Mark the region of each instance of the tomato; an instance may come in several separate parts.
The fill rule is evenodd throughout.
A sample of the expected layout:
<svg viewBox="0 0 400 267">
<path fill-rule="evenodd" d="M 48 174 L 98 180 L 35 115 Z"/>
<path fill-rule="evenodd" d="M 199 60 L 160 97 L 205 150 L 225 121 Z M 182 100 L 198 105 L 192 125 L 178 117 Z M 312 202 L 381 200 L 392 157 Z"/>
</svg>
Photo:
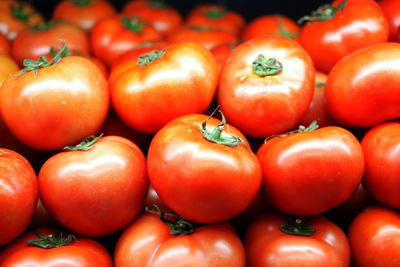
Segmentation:
<svg viewBox="0 0 400 267">
<path fill-rule="evenodd" d="M 108 1 L 104 0 L 63 0 L 56 5 L 53 11 L 52 19 L 60 19 L 76 25 L 85 30 L 90 31 L 94 26 L 97 22 L 104 18 L 112 16 L 116 14 L 116 10 Z"/>
<path fill-rule="evenodd" d="M 1 114 L 8 128 L 22 143 L 39 150 L 58 150 L 64 147 L 78 142 L 87 136 L 98 132 L 105 121 L 109 105 L 109 94 L 106 80 L 97 67 L 89 60 L 82 57 L 71 56 L 62 59 L 56 64 L 30 63 L 29 67 L 33 70 L 39 64 L 43 64 L 43 68 L 33 71 L 28 71 L 24 74 L 17 77 L 10 77 L 4 81 L 0 91 L 0 102 Z"/>
<path fill-rule="evenodd" d="M 157 41 L 162 39 L 162 35 L 146 22 L 140 20 L 136 17 L 115 16 L 113 17 L 107 18 L 100 21 L 95 25 L 91 31 L 91 45 L 94 55 L 110 66 L 116 59 L 125 53 L 137 47 L 141 43 L 148 41 Z"/>
<path fill-rule="evenodd" d="M 330 114 L 335 121 L 347 126 L 359 126 L 364 127 L 376 125 L 384 121 L 400 117 L 400 79 L 396 78 L 400 75 L 400 64 L 396 64 L 400 61 L 400 44 L 396 43 L 384 43 L 370 46 L 353 53 L 336 64 L 328 76 L 325 92 L 327 101 L 327 107 Z"/>
<path fill-rule="evenodd" d="M 211 52 L 214 56 L 216 60 L 218 67 L 219 71 L 217 72 L 220 73 L 227 59 L 235 47 L 240 44 L 240 42 L 234 41 L 235 42 L 226 43 L 216 46 L 210 50 Z"/>
<path fill-rule="evenodd" d="M 378 43 L 387 42 L 389 35 L 389 28 L 388 23 L 382 11 L 377 3 L 372 0 L 335 0 L 332 5 L 322 6 L 310 16 L 304 16 L 304 19 L 310 21 L 301 28 L 299 41 L 312 58 L 316 68 L 321 71 L 328 73 L 337 62 L 345 56 L 359 49 Z"/>
<path fill-rule="evenodd" d="M 313 97 L 309 106 L 306 112 L 299 122 L 296 128 L 301 125 L 307 126 L 311 124 L 314 120 L 318 120 L 318 125 L 321 127 L 334 125 L 336 124 L 330 116 L 328 112 L 327 107 L 325 95 L 325 87 L 327 79 L 327 75 L 321 72 L 317 71 L 315 73 L 315 85 Z"/>
<path fill-rule="evenodd" d="M 225 31 L 219 29 L 206 26 L 194 26 L 191 25 L 187 26 L 183 26 L 167 39 L 168 43 L 191 42 L 203 45 L 206 48 L 210 50 L 219 45 L 238 41 L 236 35 L 229 32 Z"/>
<path fill-rule="evenodd" d="M 348 232 L 348 236 L 351 248 L 352 260 L 355 266 L 364 267 L 392 267 L 399 266 L 399 259 L 398 255 L 400 248 L 400 215 L 398 211 L 382 206 L 372 206 L 367 208 L 359 214 L 356 217 L 351 224 Z"/>
<path fill-rule="evenodd" d="M 380 6 L 389 24 L 389 41 L 397 41 L 397 34 L 398 30 L 400 27 L 400 2 L 396 0 L 380 0 L 378 3 Z"/>
<path fill-rule="evenodd" d="M 387 122 L 374 127 L 368 131 L 362 140 L 361 144 L 363 148 L 365 159 L 365 166 L 364 183 L 368 191 L 379 201 L 387 205 L 400 210 L 400 122 Z"/>
<path fill-rule="evenodd" d="M 9 56 L 5 54 L 1 54 L 0 52 L 0 86 L 6 78 L 8 78 L 11 74 L 16 73 L 19 69 L 19 68 L 16 62 Z"/>
<path fill-rule="evenodd" d="M 247 41 L 261 35 L 268 34 L 279 34 L 288 38 L 297 39 L 299 35 L 300 28 L 294 21 L 287 17 L 283 15 L 279 14 L 273 14 L 267 15 L 260 16 L 256 18 L 249 22 L 243 30 L 241 35 L 243 40 Z"/>
<path fill-rule="evenodd" d="M 339 267 L 350 266 L 350 250 L 349 243 L 346 236 L 340 228 L 320 215 L 309 218 L 295 218 L 287 220 L 283 215 L 274 212 L 270 212 L 262 215 L 253 222 L 248 229 L 244 238 L 247 260 L 247 267 L 289 267 L 308 266 L 323 267 L 327 266 L 332 267 Z M 298 230 L 297 236 L 294 230 Z M 283 231 L 283 229 L 289 232 L 289 233 Z M 307 222 L 312 224 L 309 226 Z"/>
<path fill-rule="evenodd" d="M 150 54 L 144 54 L 139 62 L 134 58 L 130 61 L 114 69 L 109 78 L 109 82 L 113 107 L 120 118 L 132 129 L 145 133 L 155 133 L 164 125 L 171 120 L 180 116 L 193 113 L 202 113 L 206 111 L 212 100 L 217 86 L 217 66 L 211 53 L 199 45 L 192 43 L 181 43 L 168 46 L 165 50 L 155 51 Z"/>
<path fill-rule="evenodd" d="M 287 214 L 300 215 L 315 215 L 328 210 L 345 202 L 357 188 L 361 181 L 364 169 L 363 151 L 359 142 L 348 130 L 335 126 L 330 126 L 311 131 L 311 129 L 304 129 L 300 132 L 279 137 L 273 137 L 267 140 L 257 152 L 263 174 L 263 183 L 262 188 L 265 196 L 271 206 Z"/>
<path fill-rule="evenodd" d="M 60 226 L 48 212 L 44 206 L 40 198 L 39 198 L 35 211 L 28 229 L 33 229 L 45 227 L 56 228 L 60 228 Z"/>
<path fill-rule="evenodd" d="M 10 55 L 11 53 L 11 47 L 10 43 L 6 37 L 0 33 L 0 54 Z"/>
<path fill-rule="evenodd" d="M 14 40 L 19 33 L 23 30 L 29 27 L 41 24 L 44 22 L 43 17 L 33 9 L 31 5 L 24 2 L 20 3 L 14 0 L 2 0 L 0 3 L 0 33 L 6 36 L 10 40 Z"/>
<path fill-rule="evenodd" d="M 193 9 L 187 16 L 185 24 L 190 25 L 201 27 L 208 27 L 217 29 L 231 33 L 237 37 L 245 24 L 245 20 L 240 14 L 230 10 L 228 10 L 222 6 L 217 4 L 203 4 Z"/>
<path fill-rule="evenodd" d="M 229 125 L 224 131 L 224 122 L 214 118 L 207 119 L 207 115 L 193 114 L 180 117 L 168 123 L 156 134 L 151 143 L 148 153 L 148 169 L 150 181 L 161 199 L 165 204 L 180 215 L 189 220 L 204 223 L 218 222 L 231 218 L 244 210 L 250 203 L 256 195 L 259 189 L 261 181 L 261 170 L 257 159 L 244 136 L 235 128 Z"/>
<path fill-rule="evenodd" d="M 111 257 L 103 246 L 99 243 L 90 239 L 82 237 L 73 237 L 64 233 L 61 235 L 54 230 L 50 229 L 36 229 L 38 230 L 28 232 L 16 240 L 4 249 L 0 254 L 0 266 L 4 267 L 27 266 L 78 267 L 112 267 L 113 265 Z M 44 246 L 49 246 L 45 248 L 35 245 L 28 244 L 28 240 L 38 240 L 34 243 L 40 243 Z M 62 244 L 56 248 L 53 243 Z M 38 236 L 38 233 L 43 236 Z"/>
<path fill-rule="evenodd" d="M 178 11 L 170 6 L 166 5 L 165 1 L 156 1 L 154 0 L 150 1 L 137 0 L 126 3 L 122 11 L 122 15 L 132 16 L 136 16 L 151 24 L 156 30 L 166 35 L 171 34 L 182 25 L 183 21 L 182 17 Z"/>
<path fill-rule="evenodd" d="M 89 140 L 85 140 L 82 144 L 83 148 L 75 151 L 67 151 L 56 154 L 45 162 L 40 171 L 38 178 L 40 197 L 45 207 L 55 220 L 71 231 L 87 236 L 105 236 L 120 230 L 126 226 L 135 218 L 142 208 L 148 189 L 148 181 L 146 167 L 146 160 L 143 154 L 137 146 L 129 140 L 122 137 L 112 136 L 105 137 L 98 140 L 92 136 Z"/>
<path fill-rule="evenodd" d="M 294 127 L 305 113 L 311 101 L 314 89 L 314 68 L 311 59 L 301 46 L 295 41 L 286 37 L 271 34 L 255 38 L 236 47 L 227 60 L 220 75 L 219 88 L 217 92 L 217 99 L 228 121 L 247 135 L 261 138 L 284 132 Z"/>
<path fill-rule="evenodd" d="M 22 156 L 16 152 L 8 149 L 0 148 L 0 245 L 7 243 L 15 238 L 27 228 L 33 216 L 38 199 L 38 186 L 35 172 L 29 162 Z"/>
<path fill-rule="evenodd" d="M 156 205 L 165 212 L 171 212 L 171 211 L 162 201 L 159 197 L 152 184 L 150 182 L 149 187 L 149 189 L 147 195 L 144 206 L 146 208 L 150 208 Z"/>
<path fill-rule="evenodd" d="M 114 254 L 114 259 L 115 267 L 131 267 L 135 266 L 158 267 L 164 266 L 173 267 L 195 267 L 199 266 L 216 267 L 224 266 L 235 267 L 245 267 L 245 254 L 243 245 L 231 226 L 227 223 L 211 224 L 198 227 L 193 233 L 186 235 L 179 235 L 175 236 L 170 233 L 171 229 L 156 216 L 149 214 L 144 214 L 139 217 L 129 226 L 124 231 L 121 235 L 117 243 Z"/>
</svg>

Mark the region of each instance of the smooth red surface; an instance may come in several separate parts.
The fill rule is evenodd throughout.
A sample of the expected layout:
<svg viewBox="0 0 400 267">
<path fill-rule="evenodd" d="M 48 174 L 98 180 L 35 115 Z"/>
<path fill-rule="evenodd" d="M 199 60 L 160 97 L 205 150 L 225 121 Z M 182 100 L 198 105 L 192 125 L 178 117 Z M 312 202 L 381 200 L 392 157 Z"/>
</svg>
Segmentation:
<svg viewBox="0 0 400 267">
<path fill-rule="evenodd" d="M 381 0 L 377 2 L 380 6 L 389 24 L 389 41 L 397 41 L 397 34 L 398 30 L 400 27 L 400 2 L 397 0 Z"/>
</svg>

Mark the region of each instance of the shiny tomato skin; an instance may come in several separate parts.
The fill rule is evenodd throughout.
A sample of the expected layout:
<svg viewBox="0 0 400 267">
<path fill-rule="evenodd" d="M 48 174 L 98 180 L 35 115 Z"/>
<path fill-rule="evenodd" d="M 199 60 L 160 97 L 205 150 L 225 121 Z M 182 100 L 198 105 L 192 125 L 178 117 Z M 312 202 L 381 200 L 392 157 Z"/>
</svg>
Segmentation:
<svg viewBox="0 0 400 267">
<path fill-rule="evenodd" d="M 270 34 L 255 38 L 236 47 L 227 60 L 221 72 L 217 97 L 218 102 L 228 121 L 248 136 L 262 138 L 275 134 L 280 134 L 294 127 L 306 111 L 311 101 L 314 89 L 314 68 L 310 57 L 296 41 L 279 35 Z M 253 70 L 252 65 L 259 55 L 263 55 L 266 59 L 274 58 L 282 63 L 282 71 L 274 75 L 265 77 L 258 76 Z"/>
<path fill-rule="evenodd" d="M 39 238 L 35 233 L 35 231 L 47 236 L 56 234 L 55 230 L 47 228 L 40 228 L 27 232 L 5 248 L 0 254 L 0 266 L 3 267 L 30 266 L 53 267 L 112 267 L 113 265 L 111 257 L 105 248 L 99 242 L 86 238 L 77 236 L 77 241 L 73 241 L 68 245 L 55 248 L 47 249 L 37 247 L 37 246 L 28 245 L 27 240 Z M 67 236 L 64 232 L 63 237 Z"/>
<path fill-rule="evenodd" d="M 62 59 L 60 63 L 38 70 L 36 77 L 33 71 L 28 72 L 18 77 L 10 77 L 3 82 L 0 93 L 0 102 L 1 114 L 8 128 L 20 141 L 29 146 L 38 150 L 58 150 L 67 145 L 76 144 L 88 136 L 98 132 L 105 121 L 109 105 L 109 95 L 107 82 L 98 68 L 89 60 L 82 57 L 71 56 Z"/>
<path fill-rule="evenodd" d="M 368 131 L 362 140 L 361 144 L 364 152 L 365 162 L 364 184 L 369 192 L 379 201 L 384 204 L 397 209 L 400 209 L 400 122 L 387 122 L 374 127 Z"/>
<path fill-rule="evenodd" d="M 364 127 L 373 126 L 390 119 L 397 119 L 400 115 L 400 79 L 397 78 L 400 74 L 400 44 L 396 43 L 383 43 L 370 46 L 359 50 L 344 58 L 339 62 L 335 66 L 328 75 L 325 92 L 328 111 L 334 120 L 346 126 L 359 127 Z"/>
<path fill-rule="evenodd" d="M 257 155 L 263 172 L 263 182 L 262 189 L 266 198 L 271 206 L 287 214 L 308 216 L 319 214 L 343 203 L 350 197 L 360 183 L 362 178 L 364 167 L 363 151 L 359 142 L 347 129 L 331 126 L 308 132 L 302 132 L 280 137 L 274 137 L 265 142 L 258 151 Z"/>
<path fill-rule="evenodd" d="M 38 187 L 36 174 L 28 161 L 18 153 L 8 149 L 0 148 L 0 245 L 8 243 L 22 233 L 28 226 L 34 213 L 38 199 Z"/>
<path fill-rule="evenodd" d="M 380 6 L 389 24 L 389 41 L 393 42 L 397 41 L 397 34 L 398 30 L 400 27 L 400 2 L 396 0 L 381 0 L 377 2 Z"/>
<path fill-rule="evenodd" d="M 314 216 L 310 218 L 305 218 L 302 220 L 311 220 L 311 227 L 316 229 L 315 235 L 307 236 L 297 236 L 286 234 L 280 230 L 280 225 L 287 223 L 285 216 L 275 212 L 268 212 L 257 218 L 249 227 L 244 238 L 247 260 L 247 267 L 291 267 L 308 266 L 323 267 L 327 266 L 332 267 L 341 267 L 350 266 L 350 247 L 346 236 L 340 228 L 320 215 Z"/>
<path fill-rule="evenodd" d="M 85 30 L 90 31 L 99 20 L 112 16 L 116 14 L 116 10 L 111 3 L 105 0 L 91 0 L 88 5 L 80 5 L 73 3 L 75 1 L 65 0 L 58 3 L 54 8 L 52 18 L 55 19 L 61 19 L 76 25 Z"/>
<path fill-rule="evenodd" d="M 351 224 L 348 231 L 348 236 L 351 248 L 353 266 L 364 267 L 396 267 L 400 264 L 398 255 L 400 248 L 400 215 L 398 211 L 384 206 L 375 205 L 367 208 L 357 215 Z"/>
<path fill-rule="evenodd" d="M 232 147 L 211 142 L 204 138 L 198 127 L 207 119 L 206 115 L 193 114 L 180 117 L 165 125 L 156 135 L 153 139 L 148 152 L 148 170 L 150 180 L 162 201 L 173 210 L 188 220 L 205 223 L 218 222 L 231 218 L 245 209 L 256 195 L 261 183 L 261 170 L 257 158 L 252 151 L 244 136 L 234 127 L 227 125 L 223 135 L 232 135 L 242 137 L 248 148 L 241 144 L 236 147 Z M 207 123 L 207 129 L 212 129 L 222 122 L 217 119 L 211 118 Z"/>
<path fill-rule="evenodd" d="M 146 167 L 146 160 L 143 154 L 137 146 L 127 139 L 115 136 L 108 136 L 100 139 L 95 143 L 93 148 L 86 151 L 68 151 L 57 154 L 45 162 L 40 171 L 38 180 L 41 200 L 48 211 L 56 221 L 71 231 L 87 236 L 104 236 L 115 232 L 127 226 L 137 215 L 141 211 L 148 189 L 148 181 Z"/>
<path fill-rule="evenodd" d="M 310 55 L 317 69 L 323 72 L 328 73 L 337 62 L 345 56 L 357 50 L 371 45 L 388 41 L 389 33 L 389 28 L 388 23 L 379 5 L 374 0 L 348 0 L 343 13 L 340 9 L 334 18 L 329 20 L 319 22 L 315 21 L 311 21 L 305 24 L 301 29 L 299 39 L 300 43 Z M 337 0 L 333 2 L 334 7 L 344 1 Z"/>
<path fill-rule="evenodd" d="M 195 229 L 194 233 L 187 235 L 174 236 L 170 234 L 170 228 L 156 216 L 148 214 L 144 214 L 133 221 L 133 223 L 125 229 L 117 243 L 114 254 L 115 267 L 162 267 L 166 266 L 171 267 L 218 267 L 222 266 L 237 267 L 245 267 L 245 253 L 242 243 L 233 229 L 228 223 L 210 224 L 201 226 Z"/>
<path fill-rule="evenodd" d="M 181 43 L 168 46 L 164 55 L 146 66 L 140 66 L 134 58 L 130 61 L 114 69 L 109 78 L 109 82 L 113 107 L 120 118 L 131 128 L 140 132 L 154 134 L 164 125 L 173 119 L 186 114 L 206 112 L 214 96 L 217 84 L 217 66 L 211 53 L 199 45 L 192 43 Z"/>
</svg>

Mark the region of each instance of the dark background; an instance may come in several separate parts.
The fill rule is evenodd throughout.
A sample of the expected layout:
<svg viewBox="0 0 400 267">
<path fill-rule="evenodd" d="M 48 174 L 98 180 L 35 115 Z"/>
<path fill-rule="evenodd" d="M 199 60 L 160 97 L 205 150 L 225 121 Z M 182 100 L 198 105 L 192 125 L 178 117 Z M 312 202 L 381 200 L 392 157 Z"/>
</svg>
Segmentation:
<svg viewBox="0 0 400 267">
<path fill-rule="evenodd" d="M 199 0 L 189 1 L 183 1 L 171 0 L 166 2 L 177 9 L 184 16 L 193 8 L 198 5 L 208 3 L 217 3 L 225 5 L 230 9 L 239 12 L 248 21 L 256 17 L 264 14 L 279 13 L 287 16 L 295 20 L 299 19 L 302 16 L 308 14 L 313 10 L 320 6 L 321 4 L 330 3 L 330 0 L 310 0 L 306 1 L 282 0 L 238 0 L 230 1 L 226 0 L 210 1 Z M 24 0 L 35 6 L 39 10 L 48 18 L 50 17 L 55 5 L 61 0 Z M 114 1 L 109 1 L 120 11 L 122 8 L 129 0 L 118 0 Z"/>
</svg>

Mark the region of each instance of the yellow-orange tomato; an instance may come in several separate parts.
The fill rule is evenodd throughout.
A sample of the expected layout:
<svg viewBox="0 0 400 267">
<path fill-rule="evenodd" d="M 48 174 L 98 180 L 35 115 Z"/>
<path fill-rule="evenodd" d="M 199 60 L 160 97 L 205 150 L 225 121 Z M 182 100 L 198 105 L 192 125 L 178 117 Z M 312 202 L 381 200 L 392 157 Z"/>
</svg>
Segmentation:
<svg viewBox="0 0 400 267">
<path fill-rule="evenodd" d="M 6 78 L 7 78 L 12 74 L 18 71 L 19 68 L 16 62 L 10 57 L 4 54 L 1 54 L 0 52 L 0 86 Z"/>
</svg>

